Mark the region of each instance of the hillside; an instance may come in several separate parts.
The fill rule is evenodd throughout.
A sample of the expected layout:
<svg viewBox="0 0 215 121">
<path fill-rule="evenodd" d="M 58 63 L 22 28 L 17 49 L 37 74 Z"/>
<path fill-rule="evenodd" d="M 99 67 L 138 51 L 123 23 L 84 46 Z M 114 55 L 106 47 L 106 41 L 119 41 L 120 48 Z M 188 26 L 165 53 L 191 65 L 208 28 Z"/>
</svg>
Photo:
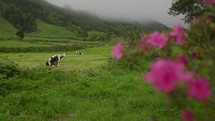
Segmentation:
<svg viewBox="0 0 215 121">
<path fill-rule="evenodd" d="M 14 36 L 18 30 L 12 25 L 7 21 L 4 19 L 0 17 L 0 39 L 6 39 Z"/>
<path fill-rule="evenodd" d="M 67 28 L 55 25 L 50 24 L 38 19 L 36 20 L 37 26 L 37 34 L 35 36 L 45 37 L 52 38 L 56 37 L 58 38 L 62 37 L 66 38 L 73 37 L 75 36 L 73 32 L 69 31 Z"/>
<path fill-rule="evenodd" d="M 119 32 L 119 29 L 122 28 L 126 29 L 129 28 L 129 31 L 132 31 L 138 35 L 142 31 L 147 31 L 160 30 L 167 29 L 167 27 L 155 21 L 148 23 L 140 23 L 129 21 L 125 22 L 119 21 L 109 21 L 103 20 L 95 16 L 89 14 L 85 12 L 75 11 L 69 8 L 61 8 L 53 5 L 49 3 L 44 0 L 18 0 L 20 1 L 12 0 L 0 0 L 0 16 L 8 21 L 15 27 L 19 30 L 26 32 L 38 32 L 38 30 L 42 32 L 37 35 L 39 36 L 50 35 L 50 33 L 57 33 L 57 36 L 63 36 L 67 37 L 74 36 L 87 39 L 93 39 L 87 36 L 90 31 L 95 31 L 107 33 L 108 34 L 96 40 L 102 40 L 107 39 L 113 34 L 117 33 L 123 35 L 123 34 Z M 55 30 L 50 30 L 49 27 L 55 25 Z M 38 23 L 38 19 L 44 22 Z M 67 32 L 64 33 L 65 28 Z M 69 29 L 72 32 L 68 32 Z M 62 26 L 60 27 L 56 27 L 57 26 Z"/>
</svg>

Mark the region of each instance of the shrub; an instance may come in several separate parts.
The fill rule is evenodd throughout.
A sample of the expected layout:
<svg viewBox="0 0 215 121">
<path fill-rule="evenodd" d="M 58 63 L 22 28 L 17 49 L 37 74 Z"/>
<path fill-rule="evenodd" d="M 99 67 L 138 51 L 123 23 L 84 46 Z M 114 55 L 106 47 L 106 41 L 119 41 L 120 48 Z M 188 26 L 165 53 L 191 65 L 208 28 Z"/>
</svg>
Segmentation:
<svg viewBox="0 0 215 121">
<path fill-rule="evenodd" d="M 4 76 L 2 77 L 9 78 L 10 78 L 20 74 L 21 73 L 21 69 L 16 65 L 18 64 L 16 64 L 8 59 L 9 58 L 1 57 L 0 58 L 0 74 Z"/>
</svg>

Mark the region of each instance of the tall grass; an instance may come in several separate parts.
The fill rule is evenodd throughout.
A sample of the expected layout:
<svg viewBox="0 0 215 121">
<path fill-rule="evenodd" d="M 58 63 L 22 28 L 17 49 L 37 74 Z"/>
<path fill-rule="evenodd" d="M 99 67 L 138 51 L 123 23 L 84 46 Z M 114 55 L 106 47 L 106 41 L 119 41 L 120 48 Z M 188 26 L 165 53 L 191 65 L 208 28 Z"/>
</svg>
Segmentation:
<svg viewBox="0 0 215 121">
<path fill-rule="evenodd" d="M 125 69 L 128 67 L 121 65 L 117 66 L 115 62 L 109 64 L 113 65 L 108 67 L 104 65 L 103 68 L 92 68 L 82 70 L 74 69 L 64 71 L 56 68 L 45 68 L 41 67 L 33 68 L 17 68 L 20 72 L 7 78 L 1 77 L 0 90 L 4 90 L 4 94 L 0 94 L 0 116 L 2 120 L 44 120 L 71 120 L 75 121 L 88 120 L 93 120 L 106 121 L 110 120 L 117 121 L 121 120 L 130 121 L 136 121 L 143 120 L 143 121 L 159 119 L 163 121 L 176 120 L 180 121 L 179 115 L 180 111 L 178 111 L 176 107 L 166 104 L 163 95 L 156 93 L 152 87 L 142 81 L 142 74 L 140 71 Z M 3 76 L 6 74 L 1 72 Z M 13 68 L 13 63 L 10 64 Z M 166 108 L 159 108 L 164 107 Z"/>
</svg>

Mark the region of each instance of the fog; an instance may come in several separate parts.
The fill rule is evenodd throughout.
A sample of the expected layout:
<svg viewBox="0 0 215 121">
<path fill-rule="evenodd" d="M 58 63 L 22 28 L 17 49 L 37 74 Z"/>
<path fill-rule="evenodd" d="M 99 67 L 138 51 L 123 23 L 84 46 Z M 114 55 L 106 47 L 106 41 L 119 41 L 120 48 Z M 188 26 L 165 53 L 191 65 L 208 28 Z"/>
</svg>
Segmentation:
<svg viewBox="0 0 215 121">
<path fill-rule="evenodd" d="M 117 20 L 121 19 L 126 20 L 134 20 L 140 22 L 148 20 L 154 20 L 162 23 L 168 26 L 168 27 L 172 27 L 177 24 L 179 23 L 183 23 L 182 19 L 183 17 L 184 16 L 180 16 L 174 17 L 168 14 L 169 9 L 173 0 L 45 0 L 55 5 L 63 7 L 66 5 L 70 5 L 72 9 L 77 10 L 85 11 L 91 14 L 93 14 L 106 19 L 112 19 Z"/>
</svg>

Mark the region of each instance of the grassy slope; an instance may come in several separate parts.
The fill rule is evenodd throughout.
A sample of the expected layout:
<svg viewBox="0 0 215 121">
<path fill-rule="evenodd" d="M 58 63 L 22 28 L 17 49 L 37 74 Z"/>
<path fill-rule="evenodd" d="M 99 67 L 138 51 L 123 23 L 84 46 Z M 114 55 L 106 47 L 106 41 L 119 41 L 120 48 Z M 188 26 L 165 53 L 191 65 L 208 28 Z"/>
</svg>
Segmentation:
<svg viewBox="0 0 215 121">
<path fill-rule="evenodd" d="M 49 37 L 54 38 L 58 37 L 62 38 L 61 37 L 65 38 L 70 37 L 74 37 L 74 33 L 73 33 L 64 27 L 62 27 L 54 25 L 49 24 L 44 22 L 40 20 L 35 21 L 37 22 L 37 26 L 39 31 L 40 32 L 36 34 L 36 36 L 45 37 Z"/>
<path fill-rule="evenodd" d="M 102 45 L 106 44 L 103 42 L 97 42 L 83 41 L 71 39 L 68 38 L 76 38 L 73 32 L 70 31 L 63 27 L 58 26 L 49 24 L 44 22 L 40 20 L 37 20 L 37 25 L 40 32 L 35 34 L 31 33 L 26 34 L 26 36 L 23 41 L 12 40 L 8 40 L 0 41 L 0 47 L 24 47 L 22 48 L 29 47 L 44 47 L 49 46 L 58 45 L 65 46 L 63 45 L 69 46 L 67 45 L 74 46 L 83 46 L 90 47 Z M 6 21 L 4 19 L 0 18 L 0 38 L 4 38 L 2 39 L 8 38 L 14 36 L 16 29 Z M 6 31 L 3 30 L 6 29 Z"/>
<path fill-rule="evenodd" d="M 17 30 L 14 26 L 12 26 L 9 22 L 4 19 L 0 17 L 0 38 L 6 39 L 12 37 L 16 34 Z"/>
</svg>

